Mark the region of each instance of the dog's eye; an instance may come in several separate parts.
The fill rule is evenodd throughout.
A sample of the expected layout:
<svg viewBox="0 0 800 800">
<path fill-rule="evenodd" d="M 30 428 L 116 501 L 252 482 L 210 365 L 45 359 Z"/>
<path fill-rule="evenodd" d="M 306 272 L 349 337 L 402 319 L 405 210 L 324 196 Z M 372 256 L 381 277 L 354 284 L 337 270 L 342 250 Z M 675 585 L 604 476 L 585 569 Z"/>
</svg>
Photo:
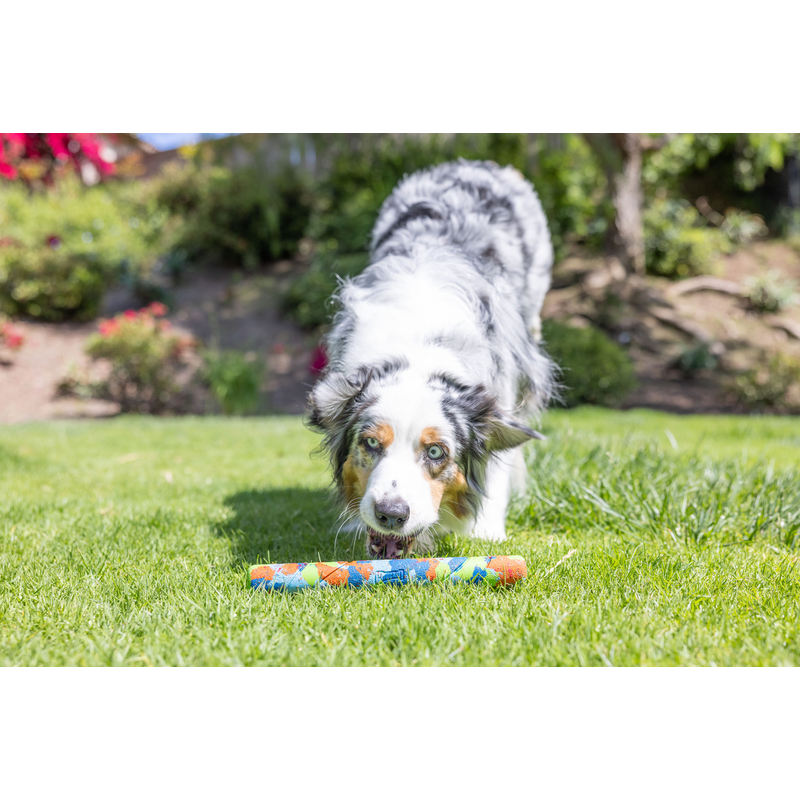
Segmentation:
<svg viewBox="0 0 800 800">
<path fill-rule="evenodd" d="M 380 442 L 376 438 L 372 437 L 367 437 L 366 440 L 367 447 L 373 450 L 378 450 L 380 446 Z"/>
<path fill-rule="evenodd" d="M 444 452 L 443 448 L 437 445 L 433 445 L 428 448 L 427 454 L 430 459 L 435 461 L 440 460 L 444 456 Z"/>
</svg>

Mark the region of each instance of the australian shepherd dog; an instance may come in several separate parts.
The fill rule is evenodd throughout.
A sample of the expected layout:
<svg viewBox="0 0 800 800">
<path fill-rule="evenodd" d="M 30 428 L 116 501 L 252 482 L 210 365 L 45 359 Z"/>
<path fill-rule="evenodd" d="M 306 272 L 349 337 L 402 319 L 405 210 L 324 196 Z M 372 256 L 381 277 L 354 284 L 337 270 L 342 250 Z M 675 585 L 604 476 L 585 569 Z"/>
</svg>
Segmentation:
<svg viewBox="0 0 800 800">
<path fill-rule="evenodd" d="M 532 186 L 514 168 L 460 160 L 405 177 L 381 207 L 371 238 L 371 265 L 357 277 L 343 283 L 337 296 L 340 307 L 326 340 L 329 364 L 310 396 L 310 424 L 323 433 L 350 530 L 364 533 L 369 558 L 395 558 L 433 550 L 433 536 L 452 531 L 495 541 L 505 540 L 505 520 L 511 489 L 523 489 L 526 471 L 520 445 L 541 436 L 523 421 L 544 408 L 553 392 L 553 364 L 540 347 L 540 310 L 550 283 L 553 252 L 544 212 Z"/>
</svg>

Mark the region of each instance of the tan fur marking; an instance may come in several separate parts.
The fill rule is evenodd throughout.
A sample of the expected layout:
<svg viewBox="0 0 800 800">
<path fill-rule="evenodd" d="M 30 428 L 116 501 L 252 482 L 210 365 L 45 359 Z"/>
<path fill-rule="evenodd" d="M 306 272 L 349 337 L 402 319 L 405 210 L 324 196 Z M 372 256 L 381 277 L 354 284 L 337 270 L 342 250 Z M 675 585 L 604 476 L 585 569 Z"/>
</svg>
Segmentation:
<svg viewBox="0 0 800 800">
<path fill-rule="evenodd" d="M 394 442 L 394 432 L 392 427 L 387 423 L 380 423 L 363 432 L 377 439 L 385 450 Z"/>
<path fill-rule="evenodd" d="M 343 466 L 342 477 L 345 501 L 348 506 L 356 501 L 360 502 L 365 492 L 369 475 L 369 470 L 357 463 L 352 452 L 348 457 Z"/>
<path fill-rule="evenodd" d="M 441 433 L 435 427 L 426 427 L 422 432 L 420 436 L 421 445 L 426 448 L 434 444 L 439 444 L 441 440 Z"/>
<path fill-rule="evenodd" d="M 423 476 L 429 483 L 434 508 L 438 511 L 445 491 L 445 482 L 432 477 L 427 471 L 423 469 Z"/>
<path fill-rule="evenodd" d="M 468 486 L 465 477 L 460 470 L 456 472 L 454 479 L 449 482 L 443 494 L 442 501 L 456 518 L 464 520 L 471 514 L 466 498 L 468 491 Z"/>
</svg>

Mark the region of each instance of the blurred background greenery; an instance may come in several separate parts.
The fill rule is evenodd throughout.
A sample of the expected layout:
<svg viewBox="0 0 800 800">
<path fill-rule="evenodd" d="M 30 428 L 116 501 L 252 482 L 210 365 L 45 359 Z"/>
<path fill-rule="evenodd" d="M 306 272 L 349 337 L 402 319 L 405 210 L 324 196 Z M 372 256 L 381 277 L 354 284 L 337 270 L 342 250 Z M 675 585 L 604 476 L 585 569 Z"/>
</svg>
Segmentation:
<svg viewBox="0 0 800 800">
<path fill-rule="evenodd" d="M 0 186 L 0 322 L 33 335 L 36 324 L 88 322 L 155 302 L 166 304 L 170 320 L 194 335 L 197 382 L 205 382 L 205 399 L 187 403 L 185 390 L 174 411 L 206 409 L 239 414 L 270 409 L 255 390 L 284 373 L 297 383 L 311 383 L 317 364 L 299 381 L 298 360 L 310 358 L 333 313 L 331 298 L 339 279 L 359 273 L 368 264 L 369 235 L 380 205 L 404 174 L 455 158 L 486 159 L 513 166 L 534 183 L 548 219 L 557 259 L 545 338 L 563 368 L 564 402 L 623 405 L 636 385 L 664 379 L 713 386 L 719 408 L 794 410 L 796 335 L 792 335 L 800 243 L 800 134 L 557 134 L 497 133 L 493 134 L 241 134 L 160 152 L 128 133 L 99 137 L 113 169 L 87 171 L 90 157 L 73 169 L 53 152 L 21 153 Z M 225 319 L 247 307 L 255 315 L 270 307 L 284 326 L 281 341 L 250 340 L 236 357 L 224 336 Z M 742 316 L 742 330 L 723 332 L 688 303 L 697 291 L 715 292 L 715 302 L 731 302 Z M 62 390 L 89 396 L 102 378 L 79 375 L 74 369 Z M 757 369 L 778 353 L 786 366 L 778 388 L 770 387 L 772 370 Z M 200 301 L 189 291 L 213 274 L 218 295 Z M 5 356 L 6 374 L 26 357 L 24 344 Z M 14 140 L 1 140 L 5 161 L 11 165 Z M 743 250 L 752 255 L 750 268 L 732 259 Z M 201 326 L 191 314 L 202 306 L 206 318 Z M 154 324 L 147 335 L 171 336 Z M 779 242 L 781 251 L 763 248 Z"/>
</svg>

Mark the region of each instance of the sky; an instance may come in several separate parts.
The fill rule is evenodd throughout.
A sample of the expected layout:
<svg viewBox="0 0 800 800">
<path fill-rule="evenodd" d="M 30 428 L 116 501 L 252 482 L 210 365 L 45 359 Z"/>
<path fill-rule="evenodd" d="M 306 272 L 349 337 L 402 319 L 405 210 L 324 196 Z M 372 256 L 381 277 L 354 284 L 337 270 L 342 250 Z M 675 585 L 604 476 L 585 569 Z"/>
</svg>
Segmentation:
<svg viewBox="0 0 800 800">
<path fill-rule="evenodd" d="M 170 150 L 188 144 L 195 144 L 203 139 L 218 138 L 233 135 L 229 133 L 139 133 L 136 135 L 159 150 Z"/>
</svg>

